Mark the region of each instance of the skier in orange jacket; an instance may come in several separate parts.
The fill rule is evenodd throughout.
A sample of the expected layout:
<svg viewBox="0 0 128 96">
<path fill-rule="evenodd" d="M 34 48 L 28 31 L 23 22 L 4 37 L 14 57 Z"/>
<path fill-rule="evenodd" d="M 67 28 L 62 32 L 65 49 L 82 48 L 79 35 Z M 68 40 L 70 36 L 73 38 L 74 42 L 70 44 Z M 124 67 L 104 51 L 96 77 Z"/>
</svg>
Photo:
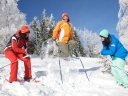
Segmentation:
<svg viewBox="0 0 128 96">
<path fill-rule="evenodd" d="M 58 42 L 67 43 L 68 43 L 69 40 L 73 39 L 73 33 L 72 28 L 69 22 L 70 20 L 69 19 L 69 15 L 67 13 L 63 13 L 62 16 L 62 20 L 58 22 L 58 23 L 53 31 L 53 36 L 52 37 L 53 39 L 57 39 Z"/>
<path fill-rule="evenodd" d="M 22 60 L 24 63 L 25 71 L 24 80 L 25 80 L 29 81 L 32 77 L 31 72 L 31 62 L 30 57 L 26 54 L 27 52 L 26 53 L 28 38 L 28 36 L 30 32 L 29 28 L 25 25 L 23 25 L 20 30 L 19 30 L 12 36 L 10 40 L 6 46 L 5 50 L 4 51 L 5 56 L 9 59 L 11 63 L 10 68 L 10 73 L 9 82 L 11 83 L 15 81 L 17 81 L 18 65 L 18 59 Z"/>
<path fill-rule="evenodd" d="M 62 16 L 62 20 L 58 22 L 55 28 L 54 28 L 52 36 L 53 40 L 57 42 L 59 50 L 59 56 L 62 57 L 67 57 L 71 55 L 71 50 L 72 50 L 74 45 L 76 45 L 76 42 L 74 40 L 74 36 L 71 24 L 70 23 L 69 15 L 67 13 L 63 13 Z"/>
</svg>

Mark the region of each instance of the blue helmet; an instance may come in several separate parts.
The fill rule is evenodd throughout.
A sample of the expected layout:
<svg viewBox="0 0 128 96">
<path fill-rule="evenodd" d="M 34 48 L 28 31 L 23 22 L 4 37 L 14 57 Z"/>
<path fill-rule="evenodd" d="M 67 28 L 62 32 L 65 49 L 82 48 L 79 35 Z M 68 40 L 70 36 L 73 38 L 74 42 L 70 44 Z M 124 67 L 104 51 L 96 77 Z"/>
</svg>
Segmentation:
<svg viewBox="0 0 128 96">
<path fill-rule="evenodd" d="M 101 30 L 99 35 L 106 38 L 109 36 L 109 31 L 106 29 L 102 29 L 104 30 Z"/>
</svg>

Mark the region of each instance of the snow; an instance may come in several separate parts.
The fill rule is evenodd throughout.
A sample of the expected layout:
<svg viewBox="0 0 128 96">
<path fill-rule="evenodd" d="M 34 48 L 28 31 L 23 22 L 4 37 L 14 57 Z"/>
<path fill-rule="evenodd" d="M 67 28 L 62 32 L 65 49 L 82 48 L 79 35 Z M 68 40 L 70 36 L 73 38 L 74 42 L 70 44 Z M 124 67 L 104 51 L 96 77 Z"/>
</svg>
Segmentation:
<svg viewBox="0 0 128 96">
<path fill-rule="evenodd" d="M 82 66 L 79 60 L 80 59 L 72 59 L 66 60 L 60 59 L 60 61 L 62 76 L 63 83 L 62 83 L 60 74 L 59 63 L 59 58 L 46 58 L 42 60 L 38 57 L 34 56 L 31 56 L 32 68 L 32 73 L 33 77 L 35 80 L 39 80 L 41 82 L 32 82 L 34 81 L 29 82 L 25 82 L 22 80 L 16 82 L 10 83 L 8 83 L 6 79 L 8 79 L 9 75 L 9 66 L 5 67 L 4 69 L 0 69 L 0 96 L 114 96 L 127 96 L 128 92 L 128 89 L 117 85 L 114 79 L 110 73 L 104 73 L 104 74 L 100 71 L 100 67 L 102 66 L 100 63 L 100 59 L 98 58 L 92 58 L 80 57 L 83 63 L 90 81 L 89 82 L 86 76 L 85 71 Z M 18 77 L 19 79 L 23 78 L 24 69 L 23 62 L 19 60 L 19 68 Z M 10 63 L 8 59 L 7 59 L 2 55 L 0 55 L 0 59 L 1 63 L 0 64 L 0 68 L 5 65 Z"/>
</svg>

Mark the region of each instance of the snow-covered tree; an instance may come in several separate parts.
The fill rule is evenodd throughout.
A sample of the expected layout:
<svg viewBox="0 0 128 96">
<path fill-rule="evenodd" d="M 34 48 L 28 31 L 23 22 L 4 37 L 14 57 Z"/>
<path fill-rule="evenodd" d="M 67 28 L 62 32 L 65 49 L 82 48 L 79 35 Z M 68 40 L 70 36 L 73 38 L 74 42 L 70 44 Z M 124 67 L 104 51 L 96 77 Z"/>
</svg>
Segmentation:
<svg viewBox="0 0 128 96">
<path fill-rule="evenodd" d="M 47 28 L 48 36 L 48 38 L 51 38 L 53 29 L 55 25 L 53 14 L 51 14 L 49 18 L 48 16 Z"/>
<path fill-rule="evenodd" d="M 30 24 L 31 32 L 30 39 L 32 43 L 33 41 L 34 47 L 32 44 L 31 46 L 35 52 L 34 53 L 38 55 L 39 55 L 41 50 L 42 44 L 43 42 L 52 37 L 51 34 L 52 36 L 52 32 L 54 25 L 53 15 L 51 13 L 50 17 L 46 16 L 46 10 L 43 10 L 42 15 L 41 23 L 37 18 L 38 17 L 34 17 L 34 19 Z"/>
<path fill-rule="evenodd" d="M 118 16 L 119 20 L 117 25 L 117 29 L 119 32 L 120 39 L 123 44 L 124 44 L 127 49 L 128 49 L 128 0 L 119 0 L 120 10 L 119 8 Z"/>
<path fill-rule="evenodd" d="M 47 28 L 46 23 L 47 23 L 46 10 L 43 10 L 42 14 L 41 27 L 40 34 L 42 43 L 43 42 L 46 40 L 47 40 L 48 35 L 47 32 Z"/>
<path fill-rule="evenodd" d="M 84 52 L 86 56 L 93 57 L 97 56 L 94 52 L 94 50 L 102 48 L 101 47 L 101 42 L 100 37 L 97 35 L 98 34 L 86 29 L 82 30 L 78 30 L 77 28 L 77 33 L 80 39 L 80 41 L 84 49 Z"/>
<path fill-rule="evenodd" d="M 77 31 L 75 27 L 74 26 L 73 30 L 75 37 L 76 43 L 77 41 L 77 45 L 76 48 L 77 46 L 77 51 L 80 56 L 85 56 L 84 50 L 79 37 L 78 36 L 77 32 L 78 30 Z"/>
<path fill-rule="evenodd" d="M 39 40 L 40 38 L 39 34 L 40 36 L 39 32 L 40 28 L 40 23 L 37 17 L 34 17 L 33 21 L 31 22 L 29 26 L 30 26 L 31 33 L 30 34 L 30 40 L 29 45 L 30 45 L 29 49 L 31 49 L 28 51 L 32 51 L 29 53 L 33 53 L 35 51 L 36 54 L 40 54 L 38 53 L 40 48 L 38 43 L 41 41 Z"/>
<path fill-rule="evenodd" d="M 3 48 L 4 49 L 6 45 L 9 40 L 10 36 L 16 32 L 16 30 L 18 30 L 21 26 L 22 24 L 26 24 L 25 18 L 26 19 L 24 14 L 20 12 L 20 11 L 17 6 L 18 6 L 17 3 L 19 1 L 15 0 L 0 0 L 0 40 L 1 38 L 0 42 L 1 48 L 0 46 L 0 51 L 3 52 Z"/>
<path fill-rule="evenodd" d="M 40 28 L 40 43 L 39 44 L 40 48 L 39 48 L 41 51 L 42 43 L 44 42 L 50 38 L 52 37 L 52 32 L 54 25 L 53 14 L 52 16 L 52 13 L 50 17 L 46 16 L 46 10 L 44 9 L 42 13 L 42 18 Z"/>
<path fill-rule="evenodd" d="M 52 32 L 54 25 L 53 17 L 52 13 L 50 17 L 46 16 L 46 10 L 44 9 L 42 13 L 41 27 L 40 33 L 41 37 L 41 41 L 43 42 L 49 38 L 51 37 Z"/>
</svg>

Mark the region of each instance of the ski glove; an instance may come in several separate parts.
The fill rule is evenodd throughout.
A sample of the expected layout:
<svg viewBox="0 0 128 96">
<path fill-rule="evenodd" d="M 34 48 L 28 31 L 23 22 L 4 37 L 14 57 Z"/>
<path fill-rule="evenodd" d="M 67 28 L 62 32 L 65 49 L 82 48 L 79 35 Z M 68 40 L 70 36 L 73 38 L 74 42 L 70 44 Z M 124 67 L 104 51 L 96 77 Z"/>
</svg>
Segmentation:
<svg viewBox="0 0 128 96">
<path fill-rule="evenodd" d="M 56 39 L 53 39 L 53 44 L 57 45 L 58 46 Z"/>
</svg>

